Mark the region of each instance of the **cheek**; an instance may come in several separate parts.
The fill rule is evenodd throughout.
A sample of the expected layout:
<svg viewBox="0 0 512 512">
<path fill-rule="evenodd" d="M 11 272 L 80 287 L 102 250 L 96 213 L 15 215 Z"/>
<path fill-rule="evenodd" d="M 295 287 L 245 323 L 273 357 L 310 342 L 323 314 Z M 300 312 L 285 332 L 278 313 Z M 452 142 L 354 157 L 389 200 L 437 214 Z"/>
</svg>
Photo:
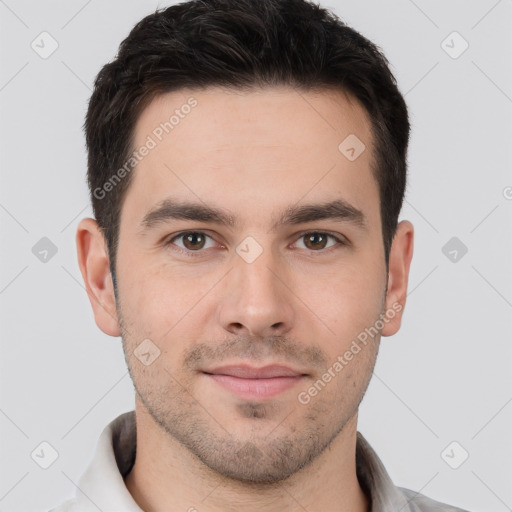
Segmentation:
<svg viewBox="0 0 512 512">
<path fill-rule="evenodd" d="M 130 322 L 139 333 L 156 340 L 164 341 L 183 330 L 185 326 L 191 328 L 186 319 L 198 311 L 199 303 L 218 278 L 211 274 L 198 275 L 179 267 L 161 263 L 150 265 L 141 258 L 137 263 L 132 256 L 120 269 L 119 290 L 121 300 L 123 317 L 126 322 Z"/>
<path fill-rule="evenodd" d="M 316 275 L 307 279 L 316 285 L 306 287 L 298 294 L 307 298 L 306 303 L 312 312 L 324 322 L 326 328 L 325 332 L 333 337 L 338 346 L 348 342 L 362 330 L 375 322 L 382 310 L 386 278 L 384 266 L 380 269 L 380 265 L 365 264 L 362 256 L 351 262 L 338 266 L 336 270 L 326 275 Z"/>
</svg>

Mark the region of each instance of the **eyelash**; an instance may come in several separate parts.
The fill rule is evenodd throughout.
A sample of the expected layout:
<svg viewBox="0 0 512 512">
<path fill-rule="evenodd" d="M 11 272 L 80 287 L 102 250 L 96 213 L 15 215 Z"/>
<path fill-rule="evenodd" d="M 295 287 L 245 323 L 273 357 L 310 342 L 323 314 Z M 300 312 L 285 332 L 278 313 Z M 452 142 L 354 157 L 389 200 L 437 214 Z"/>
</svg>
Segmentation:
<svg viewBox="0 0 512 512">
<path fill-rule="evenodd" d="M 173 244 L 173 241 L 189 234 L 200 234 L 212 239 L 212 237 L 203 231 L 184 231 L 173 236 L 163 243 L 167 247 L 173 245 L 173 249 L 189 257 L 199 257 L 203 255 L 205 251 L 204 249 L 193 251 L 181 248 Z M 311 253 L 323 253 L 330 252 L 331 249 L 334 249 L 338 246 L 346 246 L 350 244 L 347 241 L 329 232 L 323 231 L 307 231 L 300 234 L 296 240 L 299 240 L 307 235 L 316 234 L 326 235 L 335 240 L 339 244 L 324 249 L 316 250 L 307 250 Z"/>
</svg>

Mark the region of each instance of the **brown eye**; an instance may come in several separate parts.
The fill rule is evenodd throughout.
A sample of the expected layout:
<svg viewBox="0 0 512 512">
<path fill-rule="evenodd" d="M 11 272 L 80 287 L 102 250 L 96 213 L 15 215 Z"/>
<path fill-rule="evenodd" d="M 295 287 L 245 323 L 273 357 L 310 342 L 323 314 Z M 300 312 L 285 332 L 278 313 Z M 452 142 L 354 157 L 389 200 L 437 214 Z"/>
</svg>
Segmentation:
<svg viewBox="0 0 512 512">
<path fill-rule="evenodd" d="M 308 249 L 321 249 L 325 248 L 327 242 L 327 238 L 325 234 L 321 233 L 312 233 L 304 235 L 305 244 Z"/>
<path fill-rule="evenodd" d="M 191 250 L 198 249 L 202 249 L 205 244 L 205 238 L 204 234 L 197 232 L 192 232 L 181 235 L 183 243 L 186 248 Z"/>
<path fill-rule="evenodd" d="M 312 251 L 319 252 L 325 249 L 328 249 L 336 245 L 346 245 L 343 239 L 337 237 L 331 234 L 324 232 L 309 232 L 301 235 L 300 240 L 304 240 L 304 248 Z M 334 240 L 335 243 L 328 245 L 329 239 Z"/>
<path fill-rule="evenodd" d="M 178 234 L 167 241 L 165 245 L 170 247 L 174 246 L 173 248 L 180 252 L 185 253 L 188 255 L 196 255 L 193 253 L 203 254 L 203 250 L 215 246 L 215 243 L 211 236 L 199 231 L 189 231 Z M 206 246 L 209 238 L 211 240 L 210 245 Z"/>
</svg>

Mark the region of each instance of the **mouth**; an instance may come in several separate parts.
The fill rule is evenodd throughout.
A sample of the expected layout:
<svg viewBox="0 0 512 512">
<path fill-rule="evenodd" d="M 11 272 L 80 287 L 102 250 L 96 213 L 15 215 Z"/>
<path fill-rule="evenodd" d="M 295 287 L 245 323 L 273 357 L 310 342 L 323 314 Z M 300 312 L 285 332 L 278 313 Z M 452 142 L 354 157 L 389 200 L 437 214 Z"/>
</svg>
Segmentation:
<svg viewBox="0 0 512 512">
<path fill-rule="evenodd" d="M 269 398 L 273 397 L 293 387 L 303 380 L 308 375 L 299 371 L 283 365 L 272 365 L 258 368 L 240 364 L 220 367 L 201 372 L 211 380 L 223 388 L 231 392 L 244 399 L 255 400 Z"/>
</svg>

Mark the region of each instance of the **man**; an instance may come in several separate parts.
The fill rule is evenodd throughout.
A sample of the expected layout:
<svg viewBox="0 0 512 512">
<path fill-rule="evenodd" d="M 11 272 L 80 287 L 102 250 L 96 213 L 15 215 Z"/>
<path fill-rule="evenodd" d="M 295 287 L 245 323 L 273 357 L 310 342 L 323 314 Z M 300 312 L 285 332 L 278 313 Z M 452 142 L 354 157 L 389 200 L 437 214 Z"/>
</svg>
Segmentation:
<svg viewBox="0 0 512 512">
<path fill-rule="evenodd" d="M 121 336 L 127 364 L 136 391 L 135 410 L 120 416 L 105 428 L 90 466 L 80 480 L 77 496 L 54 510 L 63 511 L 315 511 L 350 512 L 460 510 L 393 485 L 377 455 L 357 430 L 358 408 L 372 375 L 381 337 L 397 333 L 404 309 L 413 244 L 413 225 L 398 221 L 406 183 L 406 157 L 409 132 L 407 109 L 385 59 L 377 47 L 326 10 L 302 0 L 196 0 L 160 10 L 140 21 L 122 43 L 116 59 L 102 68 L 96 80 L 85 123 L 88 152 L 88 178 L 95 219 L 82 219 L 76 232 L 79 263 L 98 327 L 109 336 Z"/>
</svg>

